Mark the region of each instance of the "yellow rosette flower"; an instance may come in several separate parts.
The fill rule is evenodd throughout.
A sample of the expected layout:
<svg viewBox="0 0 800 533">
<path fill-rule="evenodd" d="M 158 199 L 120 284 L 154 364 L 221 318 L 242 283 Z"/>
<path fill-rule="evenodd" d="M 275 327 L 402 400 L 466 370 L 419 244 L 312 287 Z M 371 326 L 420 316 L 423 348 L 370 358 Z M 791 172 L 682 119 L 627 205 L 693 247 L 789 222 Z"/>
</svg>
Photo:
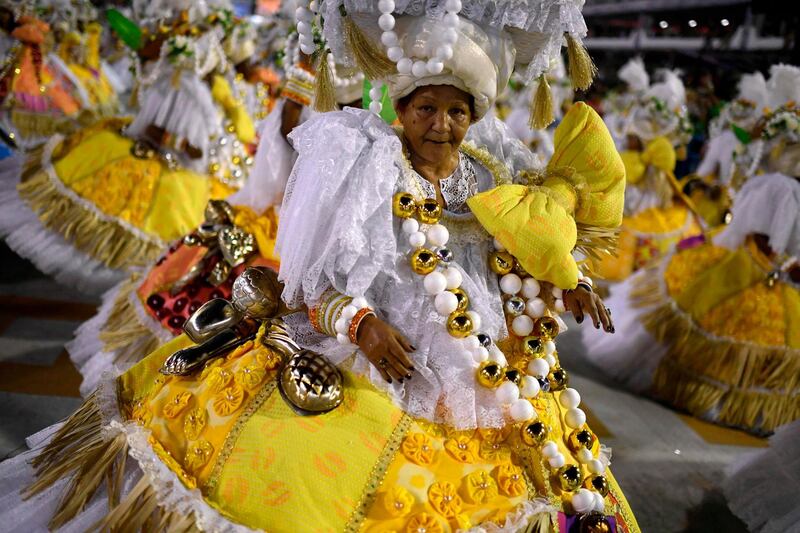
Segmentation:
<svg viewBox="0 0 800 533">
<path fill-rule="evenodd" d="M 222 390 L 214 397 L 213 406 L 216 413 L 221 416 L 228 416 L 237 410 L 243 402 L 245 394 L 243 389 L 238 384 L 234 384 Z"/>
<path fill-rule="evenodd" d="M 440 514 L 446 518 L 453 518 L 462 511 L 462 499 L 457 493 L 457 489 L 453 484 L 446 482 L 436 482 L 429 487 L 428 492 L 428 500 L 432 507 Z"/>
<path fill-rule="evenodd" d="M 471 438 L 461 435 L 463 436 L 456 436 L 445 441 L 444 448 L 452 457 L 458 461 L 466 463 L 473 463 L 477 461 L 479 456 L 479 443 Z"/>
<path fill-rule="evenodd" d="M 225 360 L 221 358 L 215 358 L 206 363 L 203 368 L 200 375 L 200 378 L 203 382 L 209 375 L 213 369 L 221 365 Z"/>
<path fill-rule="evenodd" d="M 146 428 L 152 420 L 153 414 L 148 405 L 141 401 L 137 401 L 131 410 L 129 419 Z"/>
<path fill-rule="evenodd" d="M 207 424 L 208 416 L 206 409 L 202 407 L 197 407 L 187 414 L 184 420 L 184 433 L 187 439 L 191 441 L 198 438 Z"/>
<path fill-rule="evenodd" d="M 478 505 L 488 503 L 498 495 L 498 489 L 496 483 L 489 473 L 483 470 L 478 470 L 465 477 L 463 481 L 465 493 L 469 502 Z"/>
<path fill-rule="evenodd" d="M 247 390 L 252 390 L 259 386 L 266 376 L 266 371 L 261 367 L 257 365 L 248 365 L 236 372 L 234 380 L 237 384 Z"/>
<path fill-rule="evenodd" d="M 497 462 L 507 460 L 510 455 L 510 449 L 499 442 L 493 442 L 485 440 L 481 441 L 479 451 L 480 457 L 489 462 Z"/>
<path fill-rule="evenodd" d="M 154 452 L 159 458 L 171 471 L 175 473 L 184 485 L 191 490 L 197 488 L 196 479 L 187 473 L 184 468 L 151 434 L 148 438 L 148 442 Z"/>
<path fill-rule="evenodd" d="M 175 418 L 183 412 L 189 404 L 192 398 L 192 394 L 187 391 L 176 393 L 173 397 L 163 408 L 163 414 L 166 418 L 173 419 Z"/>
<path fill-rule="evenodd" d="M 221 367 L 216 367 L 211 369 L 205 381 L 208 385 L 211 391 L 217 393 L 221 391 L 228 386 L 233 378 L 233 374 L 229 369 Z"/>
<path fill-rule="evenodd" d="M 401 445 L 401 451 L 406 458 L 417 465 L 429 465 L 433 460 L 434 450 L 429 437 L 422 433 L 411 433 L 405 437 Z"/>
<path fill-rule="evenodd" d="M 438 520 L 434 517 L 426 513 L 421 513 L 412 517 L 409 521 L 406 527 L 406 533 L 443 533 L 444 530 Z"/>
<path fill-rule="evenodd" d="M 204 438 L 189 445 L 185 456 L 184 465 L 187 470 L 191 472 L 196 473 L 209 462 L 214 450 L 213 445 Z"/>
<path fill-rule="evenodd" d="M 519 496 L 525 493 L 527 488 L 524 476 L 522 470 L 518 467 L 512 464 L 505 464 L 497 467 L 495 476 L 497 480 L 497 484 L 501 493 L 507 496 L 514 497 Z"/>
<path fill-rule="evenodd" d="M 281 356 L 269 349 L 261 347 L 257 349 L 254 356 L 255 360 L 258 365 L 266 370 L 275 370 L 281 365 Z"/>
<path fill-rule="evenodd" d="M 236 348 L 225 357 L 229 361 L 236 359 L 240 357 L 244 354 L 248 352 L 253 348 L 254 344 L 252 340 L 250 340 L 241 345 Z"/>
<path fill-rule="evenodd" d="M 415 502 L 411 493 L 401 486 L 395 486 L 383 493 L 383 506 L 388 515 L 394 518 L 405 516 L 410 513 Z"/>
</svg>

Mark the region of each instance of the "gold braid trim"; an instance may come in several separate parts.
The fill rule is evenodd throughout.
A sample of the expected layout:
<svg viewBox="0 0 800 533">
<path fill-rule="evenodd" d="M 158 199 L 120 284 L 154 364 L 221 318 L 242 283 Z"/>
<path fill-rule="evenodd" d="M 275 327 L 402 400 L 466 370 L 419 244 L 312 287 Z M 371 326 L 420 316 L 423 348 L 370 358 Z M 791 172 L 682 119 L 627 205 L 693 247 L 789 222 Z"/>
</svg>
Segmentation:
<svg viewBox="0 0 800 533">
<path fill-rule="evenodd" d="M 631 297 L 634 306 L 660 305 L 642 318 L 642 324 L 655 339 L 669 348 L 656 373 L 653 393 L 699 416 L 707 415 L 714 408 L 716 420 L 726 424 L 771 431 L 780 425 L 800 417 L 800 350 L 779 346 L 765 346 L 712 335 L 697 325 L 690 315 L 677 307 L 661 285 L 661 272 L 654 268 L 635 280 Z"/>
<path fill-rule="evenodd" d="M 362 495 L 343 533 L 357 533 L 369 509 L 373 503 L 378 489 L 381 485 L 386 472 L 400 446 L 402 440 L 412 425 L 413 420 L 408 414 L 404 413 L 386 443 L 376 462 L 363 491 Z"/>
<path fill-rule="evenodd" d="M 134 294 L 139 285 L 140 275 L 133 274 L 125 284 L 121 286 L 114 302 L 112 310 L 102 327 L 98 336 L 103 345 L 103 352 L 116 352 L 115 363 L 124 363 L 135 362 L 156 349 L 161 341 L 146 324 L 143 324 L 133 302 L 131 302 L 130 296 Z"/>
<path fill-rule="evenodd" d="M 485 148 L 479 147 L 468 141 L 463 141 L 460 146 L 460 150 L 468 156 L 476 160 L 492 174 L 496 185 L 512 183 L 512 176 L 507 166 L 504 165 Z"/>
<path fill-rule="evenodd" d="M 112 269 L 119 269 L 134 265 L 146 265 L 157 258 L 163 246 L 153 241 L 144 240 L 114 220 L 105 218 L 63 194 L 53 183 L 44 169 L 17 185 L 20 196 L 36 213 L 43 226 L 52 231 L 60 233 L 78 249 Z"/>
</svg>

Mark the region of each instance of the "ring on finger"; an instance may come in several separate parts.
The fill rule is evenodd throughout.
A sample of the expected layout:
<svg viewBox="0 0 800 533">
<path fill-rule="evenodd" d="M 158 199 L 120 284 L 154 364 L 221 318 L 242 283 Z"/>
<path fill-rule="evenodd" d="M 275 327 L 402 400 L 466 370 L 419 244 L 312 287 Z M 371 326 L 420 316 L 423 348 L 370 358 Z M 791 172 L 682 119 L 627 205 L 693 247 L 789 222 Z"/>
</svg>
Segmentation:
<svg viewBox="0 0 800 533">
<path fill-rule="evenodd" d="M 609 307 L 605 307 L 606 314 L 610 316 L 612 311 L 611 310 Z"/>
<path fill-rule="evenodd" d="M 383 369 L 385 369 L 388 365 L 388 360 L 384 357 L 382 357 L 378 362 L 378 366 Z"/>
</svg>

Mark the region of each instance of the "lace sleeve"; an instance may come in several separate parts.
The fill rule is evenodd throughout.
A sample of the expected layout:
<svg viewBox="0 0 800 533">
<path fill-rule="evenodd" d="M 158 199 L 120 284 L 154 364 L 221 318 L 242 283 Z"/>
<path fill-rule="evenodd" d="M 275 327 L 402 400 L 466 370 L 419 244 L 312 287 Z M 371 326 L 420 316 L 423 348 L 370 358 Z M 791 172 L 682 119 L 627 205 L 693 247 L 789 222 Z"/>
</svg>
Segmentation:
<svg viewBox="0 0 800 533">
<path fill-rule="evenodd" d="M 292 132 L 290 138 L 299 155 L 287 185 L 280 217 L 277 250 L 281 258 L 280 278 L 285 284 L 283 299 L 290 305 L 317 301 L 328 286 L 351 296 L 365 295 L 379 274 L 393 275 L 397 250 L 391 203 L 400 172 L 397 158 L 401 156 L 401 143 L 395 132 L 377 117 L 363 110 L 349 109 L 316 116 Z"/>
</svg>

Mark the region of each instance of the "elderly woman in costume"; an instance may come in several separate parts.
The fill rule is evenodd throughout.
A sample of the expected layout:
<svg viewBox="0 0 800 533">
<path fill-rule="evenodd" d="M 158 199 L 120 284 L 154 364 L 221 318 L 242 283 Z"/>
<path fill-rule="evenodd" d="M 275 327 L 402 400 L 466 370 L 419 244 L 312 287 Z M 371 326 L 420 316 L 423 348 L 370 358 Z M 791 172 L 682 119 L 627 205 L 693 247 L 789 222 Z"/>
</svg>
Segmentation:
<svg viewBox="0 0 800 533">
<path fill-rule="evenodd" d="M 204 222 L 168 250 L 144 272 L 136 272 L 107 291 L 97 314 L 78 328 L 75 339 L 66 346 L 72 360 L 83 376 L 81 390 L 84 395 L 91 393 L 104 373 L 112 368 L 126 369 L 161 344 L 182 332 L 183 323 L 202 305 L 213 298 L 230 298 L 233 280 L 248 266 L 264 266 L 278 270 L 278 258 L 274 251 L 277 228 L 277 213 L 296 155 L 285 135 L 317 113 L 313 110 L 314 84 L 313 69 L 307 57 L 300 57 L 296 33 L 287 40 L 286 55 L 292 62 L 287 69 L 283 97 L 263 123 L 251 175 L 244 187 L 223 201 L 214 200 L 207 206 Z M 361 107 L 363 73 L 334 65 L 335 72 L 352 72 L 350 76 L 336 75 L 334 79 L 335 99 L 339 106 Z"/>
<path fill-rule="evenodd" d="M 591 360 L 635 391 L 648 393 L 692 414 L 717 423 L 739 427 L 755 433 L 767 433 L 800 417 L 798 370 L 800 347 L 796 334 L 800 310 L 797 282 L 800 278 L 797 256 L 800 252 L 798 217 L 800 206 L 800 139 L 796 133 L 800 118 L 792 103 L 799 95 L 800 79 L 796 74 L 791 84 L 772 84 L 771 99 L 780 106 L 759 123 L 760 137 L 753 141 L 763 155 L 756 170 L 735 196 L 731 223 L 705 244 L 680 250 L 613 289 L 609 304 L 616 310 L 618 334 L 613 341 L 584 333 Z M 777 86 L 794 87 L 794 93 L 783 90 Z"/>
<path fill-rule="evenodd" d="M 282 302 L 276 301 L 277 281 L 267 270 L 249 269 L 235 281 L 231 303 L 218 299 L 192 317 L 184 335 L 155 351 L 117 380 L 101 386 L 34 459 L 37 479 L 8 522 L 30 527 L 52 517 L 51 526 L 99 523 L 99 527 L 137 527 L 146 523 L 213 530 L 330 531 L 567 531 L 576 526 L 591 531 L 639 531 L 634 518 L 608 467 L 609 454 L 588 426 L 579 398 L 558 362 L 555 338 L 563 326 L 556 314 L 566 308 L 613 329 L 600 301 L 581 278 L 572 253 L 586 227 L 611 229 L 620 222 L 625 173 L 607 131 L 593 111 L 579 103 L 565 117 L 555 135 L 555 154 L 546 169 L 536 168 L 532 154 L 496 121 L 481 120 L 509 76 L 515 58 L 537 78 L 566 33 L 573 49 L 575 76 L 590 70 L 578 40 L 585 30 L 577 5 L 542 6 L 533 19 L 530 4 L 497 3 L 508 15 L 500 18 L 461 2 L 414 4 L 409 14 L 388 1 L 365 7 L 331 1 L 322 15 L 300 9 L 301 46 L 314 54 L 312 28 L 324 22 L 325 47 L 350 50 L 366 72 L 366 55 L 379 62 L 403 128 L 392 129 L 370 112 L 352 109 L 319 115 L 290 135 L 299 154 L 283 202 L 278 244 L 281 258 Z M 443 20 L 453 30 L 439 52 L 419 45 L 433 42 Z M 56 505 L 73 472 L 79 485 Z M 105 488 L 94 482 L 107 474 L 120 481 Z M 384 57 L 375 41 L 391 45 Z M 504 27 L 503 20 L 516 20 L 521 27 Z M 31 513 L 39 505 L 55 513 Z M 132 456 L 126 468 L 117 458 Z"/>
</svg>

